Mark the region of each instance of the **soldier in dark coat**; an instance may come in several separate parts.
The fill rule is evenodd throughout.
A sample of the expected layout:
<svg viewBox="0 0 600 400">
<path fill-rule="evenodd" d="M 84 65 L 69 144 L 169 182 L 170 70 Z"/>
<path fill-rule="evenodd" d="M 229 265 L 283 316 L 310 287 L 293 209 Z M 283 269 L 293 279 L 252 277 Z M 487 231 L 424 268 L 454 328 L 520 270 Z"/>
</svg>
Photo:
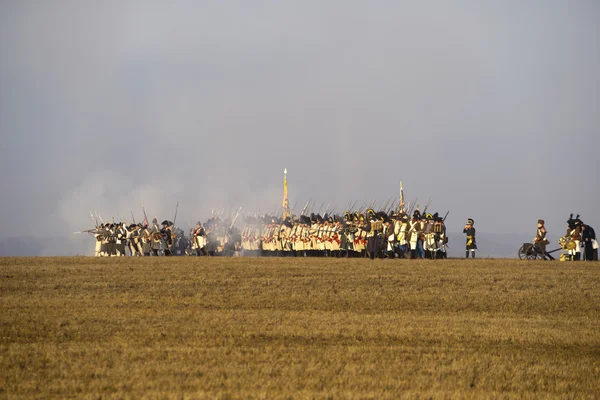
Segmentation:
<svg viewBox="0 0 600 400">
<path fill-rule="evenodd" d="M 466 235 L 466 258 L 468 258 L 470 252 L 473 258 L 475 258 L 475 251 L 477 248 L 475 236 L 476 232 L 475 228 L 473 227 L 474 223 L 473 219 L 469 218 L 466 225 L 464 227 L 463 231 Z"/>
<path fill-rule="evenodd" d="M 367 251 L 372 261 L 380 250 L 381 246 L 381 237 L 383 229 L 383 224 L 381 220 L 377 217 L 375 212 L 370 208 L 367 212 L 367 223 L 363 228 L 367 233 Z"/>
<path fill-rule="evenodd" d="M 161 238 L 161 245 L 163 249 L 163 254 L 166 256 L 172 256 L 172 238 L 173 240 L 172 229 L 173 229 L 172 224 L 165 220 L 162 224 L 162 229 L 160 230 Z"/>
<path fill-rule="evenodd" d="M 533 240 L 535 246 L 538 252 L 545 255 L 546 253 L 546 246 L 549 242 L 546 237 L 547 235 L 547 231 L 545 227 L 545 221 L 540 219 L 538 222 L 538 227 L 536 232 L 536 236 Z"/>
<path fill-rule="evenodd" d="M 582 223 L 582 230 L 581 239 L 583 244 L 584 250 L 584 261 L 594 261 L 594 251 L 593 244 L 596 237 L 594 229 L 590 226 Z"/>
</svg>

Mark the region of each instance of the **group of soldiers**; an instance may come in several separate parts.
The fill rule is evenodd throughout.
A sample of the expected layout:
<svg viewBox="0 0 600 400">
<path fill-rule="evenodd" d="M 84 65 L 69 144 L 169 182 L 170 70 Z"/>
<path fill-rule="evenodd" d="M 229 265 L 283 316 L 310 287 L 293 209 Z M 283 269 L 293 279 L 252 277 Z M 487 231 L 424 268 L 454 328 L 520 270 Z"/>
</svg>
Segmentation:
<svg viewBox="0 0 600 400">
<path fill-rule="evenodd" d="M 567 227 L 565 236 L 561 239 L 568 251 L 569 259 L 573 261 L 580 261 L 582 258 L 581 256 L 583 252 L 583 261 L 598 261 L 598 244 L 594 230 L 590 225 L 586 224 L 580 219 L 580 214 L 573 218 L 573 214 L 572 213 L 567 221 Z"/>
<path fill-rule="evenodd" d="M 406 258 L 446 258 L 447 239 L 444 221 L 437 213 L 433 214 L 428 213 L 422 214 L 416 209 L 410 218 L 407 213 L 388 213 L 369 209 L 364 213 L 357 213 L 346 212 L 342 215 L 314 214 L 279 219 L 267 216 L 260 218 L 247 218 L 241 234 L 241 246 L 245 254 L 268 256 L 335 257 Z"/>
<path fill-rule="evenodd" d="M 161 256 L 184 255 L 211 256 L 285 256 L 308 257 L 357 257 L 382 258 L 446 258 L 448 242 L 444 218 L 437 213 L 421 213 L 417 208 L 410 215 L 406 212 L 378 211 L 369 209 L 364 212 L 346 212 L 342 215 L 316 214 L 281 217 L 271 215 L 247 216 L 240 231 L 235 225 L 235 219 L 214 216 L 204 223 L 198 222 L 195 228 L 190 229 L 188 237 L 168 220 L 159 225 L 156 217 L 151 224 L 129 224 L 124 223 L 102 224 L 97 229 L 86 231 L 95 235 L 96 243 L 95 256 Z"/>
<path fill-rule="evenodd" d="M 102 223 L 97 228 L 82 232 L 87 232 L 94 235 L 95 241 L 95 256 L 100 257 L 123 256 L 163 256 L 180 255 L 184 253 L 187 245 L 183 231 L 175 228 L 172 222 L 165 220 L 160 226 L 155 218 L 150 225 L 145 223 L 129 224 L 123 222 L 111 223 Z"/>
</svg>

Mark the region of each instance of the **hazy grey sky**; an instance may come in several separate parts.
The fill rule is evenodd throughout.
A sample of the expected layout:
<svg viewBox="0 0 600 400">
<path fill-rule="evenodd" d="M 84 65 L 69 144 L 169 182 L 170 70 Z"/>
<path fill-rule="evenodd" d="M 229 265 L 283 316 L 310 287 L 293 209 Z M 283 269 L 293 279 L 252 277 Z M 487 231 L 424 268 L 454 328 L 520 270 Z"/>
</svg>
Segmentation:
<svg viewBox="0 0 600 400">
<path fill-rule="evenodd" d="M 386 199 L 397 194 L 401 177 L 408 197 L 433 198 L 431 209 L 443 213 L 450 209 L 449 230 L 461 230 L 467 217 L 473 217 L 480 232 L 533 232 L 537 218 L 545 218 L 555 240 L 563 232 L 569 212 L 577 212 L 600 231 L 598 203 L 600 192 L 598 149 L 600 142 L 600 2 L 590 1 L 242 1 L 1 1 L 0 6 L 0 167 L 2 236 L 65 234 L 92 226 L 87 210 L 96 209 L 106 219 L 133 210 L 140 219 L 142 200 L 151 216 L 170 217 L 178 200 L 181 224 L 208 218 L 212 207 L 242 205 L 245 211 L 266 210 L 280 203 L 283 168 L 288 167 L 291 201 L 331 201 L 341 208 L 350 200 Z"/>
</svg>

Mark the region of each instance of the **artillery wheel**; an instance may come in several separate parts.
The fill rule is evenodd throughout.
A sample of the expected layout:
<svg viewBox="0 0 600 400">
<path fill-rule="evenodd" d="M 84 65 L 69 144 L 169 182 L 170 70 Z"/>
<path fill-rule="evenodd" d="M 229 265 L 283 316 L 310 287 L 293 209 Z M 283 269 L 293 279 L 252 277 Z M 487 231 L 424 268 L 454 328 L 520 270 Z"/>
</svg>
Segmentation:
<svg viewBox="0 0 600 400">
<path fill-rule="evenodd" d="M 532 245 L 524 245 L 519 248 L 518 255 L 519 259 L 523 260 L 525 259 L 530 260 L 534 260 L 536 259 L 538 255 L 536 251 L 534 249 Z"/>
</svg>

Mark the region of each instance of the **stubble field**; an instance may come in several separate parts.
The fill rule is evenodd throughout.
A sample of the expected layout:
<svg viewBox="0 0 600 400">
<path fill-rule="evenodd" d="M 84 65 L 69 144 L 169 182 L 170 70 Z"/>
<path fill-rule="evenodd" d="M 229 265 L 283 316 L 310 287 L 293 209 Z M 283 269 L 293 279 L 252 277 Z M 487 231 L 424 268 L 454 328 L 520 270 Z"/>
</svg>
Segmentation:
<svg viewBox="0 0 600 400">
<path fill-rule="evenodd" d="M 310 259 L 140 258 L 103 259 L 73 258 L 0 258 L 0 398 L 16 398 L 447 398 L 600 398 L 600 263 L 523 262 L 514 260 L 464 260 L 428 261 Z"/>
</svg>

